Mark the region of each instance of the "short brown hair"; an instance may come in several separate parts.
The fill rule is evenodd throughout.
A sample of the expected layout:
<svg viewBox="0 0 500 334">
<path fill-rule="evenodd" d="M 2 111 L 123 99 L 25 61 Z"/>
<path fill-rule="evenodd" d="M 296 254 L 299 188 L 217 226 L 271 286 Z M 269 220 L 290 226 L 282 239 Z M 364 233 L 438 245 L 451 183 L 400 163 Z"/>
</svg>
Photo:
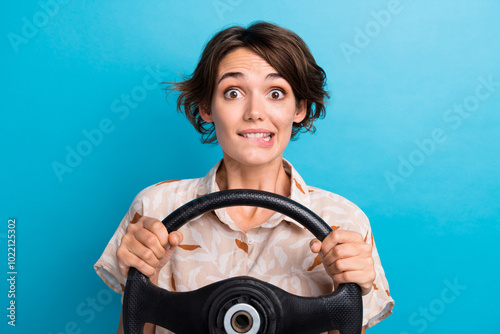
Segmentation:
<svg viewBox="0 0 500 334">
<path fill-rule="evenodd" d="M 257 22 L 246 28 L 239 26 L 230 27 L 215 34 L 205 47 L 195 70 L 191 76 L 183 77 L 184 81 L 168 83 L 172 86 L 166 88 L 167 91 L 180 91 L 177 101 L 177 111 L 183 112 L 198 132 L 202 134 L 202 143 L 211 143 L 217 140 L 213 123 L 207 123 L 200 117 L 199 110 L 200 105 L 210 108 L 216 83 L 216 78 L 219 64 L 226 55 L 237 48 L 244 47 L 248 48 L 266 60 L 291 86 L 297 102 L 305 99 L 307 103 L 306 116 L 302 122 L 293 124 L 291 139 L 293 139 L 299 132 L 315 132 L 314 120 L 325 117 L 325 100 L 330 96 L 324 89 L 326 82 L 326 75 L 323 69 L 316 64 L 315 60 L 304 41 L 296 34 L 289 30 L 267 22 Z"/>
</svg>

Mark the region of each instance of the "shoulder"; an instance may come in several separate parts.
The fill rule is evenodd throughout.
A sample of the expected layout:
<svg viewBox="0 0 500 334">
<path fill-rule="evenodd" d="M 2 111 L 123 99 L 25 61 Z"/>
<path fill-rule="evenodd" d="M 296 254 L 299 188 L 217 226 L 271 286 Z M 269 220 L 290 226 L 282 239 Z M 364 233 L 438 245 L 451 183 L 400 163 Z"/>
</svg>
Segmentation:
<svg viewBox="0 0 500 334">
<path fill-rule="evenodd" d="M 311 186 L 308 186 L 310 198 L 310 208 L 330 225 L 339 228 L 356 231 L 360 233 L 365 234 L 370 228 L 368 219 L 364 212 L 355 204 L 351 201 L 340 195 L 323 189 Z"/>
<path fill-rule="evenodd" d="M 172 180 L 162 181 L 145 188 L 138 193 L 137 197 L 148 197 L 155 196 L 159 194 L 175 192 L 179 196 L 188 195 L 192 193 L 196 193 L 196 191 L 200 183 L 201 178 L 192 178 L 194 179 Z"/>
<path fill-rule="evenodd" d="M 330 205 L 343 208 L 348 211 L 352 211 L 355 213 L 361 214 L 362 212 L 360 208 L 355 204 L 351 201 L 340 195 L 327 190 L 312 186 L 308 186 L 311 202 L 312 203 L 323 205 Z"/>
<path fill-rule="evenodd" d="M 172 180 L 164 181 L 154 184 L 143 189 L 136 195 L 130 209 L 133 217 L 136 213 L 153 217 L 160 219 L 179 206 L 188 202 L 196 197 L 197 190 L 202 179 L 200 178 L 192 178 L 194 179 Z"/>
</svg>

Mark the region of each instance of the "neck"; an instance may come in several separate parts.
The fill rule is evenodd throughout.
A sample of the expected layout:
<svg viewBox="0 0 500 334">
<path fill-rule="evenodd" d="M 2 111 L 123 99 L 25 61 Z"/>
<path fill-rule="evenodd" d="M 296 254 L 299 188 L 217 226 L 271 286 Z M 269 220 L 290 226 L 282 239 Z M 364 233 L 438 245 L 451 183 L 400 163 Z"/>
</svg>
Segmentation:
<svg viewBox="0 0 500 334">
<path fill-rule="evenodd" d="M 243 165 L 229 158 L 225 157 L 216 174 L 216 182 L 221 190 L 234 189 L 253 189 L 271 192 L 288 197 L 290 196 L 290 180 L 284 169 L 281 157 L 265 165 L 253 166 Z"/>
</svg>

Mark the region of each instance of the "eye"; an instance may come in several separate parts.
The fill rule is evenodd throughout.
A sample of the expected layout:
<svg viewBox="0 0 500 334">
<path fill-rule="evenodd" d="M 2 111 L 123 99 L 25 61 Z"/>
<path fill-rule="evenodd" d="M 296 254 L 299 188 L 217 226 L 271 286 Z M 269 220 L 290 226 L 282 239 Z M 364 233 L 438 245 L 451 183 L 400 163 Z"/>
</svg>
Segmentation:
<svg viewBox="0 0 500 334">
<path fill-rule="evenodd" d="M 238 98 L 242 96 L 240 92 L 236 89 L 229 89 L 225 91 L 224 94 L 225 97 L 230 99 L 234 99 Z"/>
<path fill-rule="evenodd" d="M 284 98 L 285 94 L 285 92 L 279 89 L 273 89 L 269 94 L 270 98 L 274 100 L 280 100 Z"/>
</svg>

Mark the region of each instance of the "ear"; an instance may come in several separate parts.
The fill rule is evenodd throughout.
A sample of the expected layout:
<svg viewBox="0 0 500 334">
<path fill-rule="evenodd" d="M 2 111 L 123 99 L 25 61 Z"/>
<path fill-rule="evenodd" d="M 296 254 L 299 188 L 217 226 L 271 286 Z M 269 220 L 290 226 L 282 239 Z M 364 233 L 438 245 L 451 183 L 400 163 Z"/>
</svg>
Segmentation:
<svg viewBox="0 0 500 334">
<path fill-rule="evenodd" d="M 206 122 L 208 123 L 212 123 L 213 122 L 213 118 L 210 112 L 209 108 L 207 108 L 205 104 L 201 103 L 200 103 L 198 108 L 199 110 L 200 117 Z"/>
<path fill-rule="evenodd" d="M 293 122 L 295 123 L 299 123 L 303 121 L 306 115 L 307 107 L 307 100 L 305 99 L 301 100 L 300 100 L 296 111 L 295 113 Z"/>
</svg>

